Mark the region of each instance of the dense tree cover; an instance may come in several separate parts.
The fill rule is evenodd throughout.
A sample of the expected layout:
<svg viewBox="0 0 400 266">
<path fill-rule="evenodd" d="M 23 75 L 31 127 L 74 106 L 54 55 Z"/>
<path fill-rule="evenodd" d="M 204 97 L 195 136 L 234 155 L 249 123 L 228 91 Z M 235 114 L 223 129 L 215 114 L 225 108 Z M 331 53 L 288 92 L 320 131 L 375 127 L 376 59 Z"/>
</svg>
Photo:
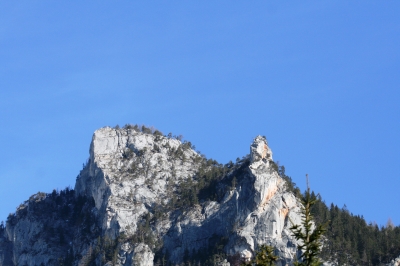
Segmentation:
<svg viewBox="0 0 400 266">
<path fill-rule="evenodd" d="M 112 239 L 106 236 L 99 236 L 94 243 L 89 246 L 85 255 L 81 259 L 79 265 L 84 266 L 97 266 L 96 258 L 101 257 L 100 261 L 103 265 L 108 262 L 111 262 L 113 266 L 117 263 L 118 255 L 118 251 L 120 247 L 121 243 L 120 237 L 115 238 L 117 239 Z M 66 265 L 74 265 L 72 264 L 63 264 Z"/>
<path fill-rule="evenodd" d="M 231 162 L 225 165 L 219 164 L 215 160 L 202 158 L 197 173 L 192 177 L 182 179 L 176 187 L 174 193 L 171 194 L 171 199 L 167 207 L 170 210 L 181 208 L 187 208 L 208 200 L 217 201 L 223 197 L 227 191 L 234 188 L 238 184 L 240 177 L 243 177 L 243 173 L 250 162 L 245 159 L 235 165 Z"/>
<path fill-rule="evenodd" d="M 341 265 L 382 265 L 388 263 L 393 259 L 400 255 L 400 226 L 395 226 L 389 222 L 387 226 L 378 227 L 378 225 L 370 223 L 368 224 L 362 216 L 351 214 L 346 206 L 340 208 L 332 203 L 329 208 L 318 193 L 318 196 L 312 190 L 311 197 L 316 198 L 316 203 L 311 207 L 311 212 L 317 225 L 327 223 L 327 230 L 323 238 L 323 246 L 321 250 L 320 259 L 327 261 L 334 261 Z M 299 190 L 295 183 L 292 182 L 291 178 L 286 175 L 284 166 L 278 166 L 280 175 L 287 181 L 287 188 L 299 198 Z"/>
<path fill-rule="evenodd" d="M 84 243 L 89 243 L 96 237 L 100 235 L 100 228 L 97 224 L 95 215 L 92 211 L 94 207 L 94 200 L 80 196 L 76 197 L 73 189 L 67 188 L 58 192 L 54 189 L 52 193 L 46 193 L 40 192 L 31 196 L 27 201 L 20 205 L 15 213 L 8 216 L 6 223 L 7 227 L 12 227 L 19 221 L 28 218 L 31 223 L 37 222 L 40 231 L 29 239 L 33 245 L 39 238 L 49 246 L 53 247 L 59 255 L 57 262 L 60 265 L 72 265 L 75 260 L 80 258 L 81 255 L 74 253 L 69 243 L 76 241 Z"/>
<path fill-rule="evenodd" d="M 364 218 L 358 215 L 354 215 L 347 210 L 346 206 L 339 208 L 332 203 L 329 208 L 321 198 L 317 197 L 318 199 L 312 210 L 316 223 L 319 224 L 329 221 L 325 239 L 321 254 L 321 258 L 325 260 L 335 260 L 341 265 L 347 264 L 354 265 L 380 265 L 388 263 L 400 254 L 400 226 L 387 225 L 389 226 L 379 228 L 378 225 L 371 223 L 367 224 Z"/>
<path fill-rule="evenodd" d="M 187 265 L 191 265 L 195 266 L 199 265 L 210 266 L 218 265 L 225 260 L 227 257 L 223 250 L 228 240 L 226 237 L 222 237 L 214 234 L 211 238 L 208 239 L 208 245 L 204 248 L 197 250 L 190 250 L 186 249 L 183 257 L 183 261 L 180 265 L 184 266 Z M 174 265 L 169 260 L 170 257 L 168 252 L 164 253 L 161 249 L 155 255 L 154 262 L 156 266 L 165 265 Z"/>
<path fill-rule="evenodd" d="M 286 172 L 285 166 L 281 165 L 281 167 L 278 163 L 272 162 L 271 163 L 273 168 L 277 171 L 281 178 L 283 178 L 286 182 L 286 186 L 287 190 L 293 193 L 297 198 L 301 198 L 302 196 L 302 194 L 300 190 L 297 186 L 296 183 L 294 183 L 291 177 L 286 175 L 285 170 Z"/>
<path fill-rule="evenodd" d="M 317 200 L 316 196 L 310 193 L 310 189 L 308 185 L 308 175 L 307 178 L 307 189 L 304 194 L 301 198 L 302 204 L 302 220 L 301 224 L 293 224 L 290 229 L 296 239 L 300 241 L 298 248 L 301 253 L 299 260 L 294 263 L 297 266 L 319 266 L 322 264 L 318 256 L 320 254 L 322 245 L 321 240 L 322 235 L 326 230 L 327 222 L 323 224 L 319 224 L 315 225 L 313 221 L 314 219 L 311 213 L 311 208 L 316 204 Z"/>
<path fill-rule="evenodd" d="M 259 266 L 270 266 L 275 265 L 275 262 L 278 261 L 278 257 L 274 255 L 274 247 L 266 245 L 261 245 L 259 249 L 256 253 L 254 259 L 247 263 L 243 263 L 244 266 L 254 266 L 252 265 Z"/>
</svg>

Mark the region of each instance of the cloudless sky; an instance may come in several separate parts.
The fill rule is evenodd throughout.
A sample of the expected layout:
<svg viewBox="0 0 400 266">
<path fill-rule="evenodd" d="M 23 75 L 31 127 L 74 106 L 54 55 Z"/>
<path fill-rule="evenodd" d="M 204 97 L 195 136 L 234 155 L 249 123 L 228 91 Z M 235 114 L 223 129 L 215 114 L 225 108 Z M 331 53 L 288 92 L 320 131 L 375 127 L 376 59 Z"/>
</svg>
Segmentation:
<svg viewBox="0 0 400 266">
<path fill-rule="evenodd" d="M 390 217 L 396 225 L 400 225 L 400 7 L 400 1 L 92 1 L 1 1 L 0 9 L 0 221 L 36 192 L 75 186 L 75 179 L 89 155 L 88 151 L 93 132 L 100 127 L 140 123 L 156 127 L 164 133 L 181 134 L 208 157 L 226 163 L 249 153 L 249 146 L 256 135 L 266 135 L 275 160 L 279 161 L 301 189 L 305 190 L 305 173 L 309 174 L 311 188 L 320 194 L 328 205 L 332 202 L 341 208 L 345 203 L 349 211 L 384 226 Z"/>
</svg>

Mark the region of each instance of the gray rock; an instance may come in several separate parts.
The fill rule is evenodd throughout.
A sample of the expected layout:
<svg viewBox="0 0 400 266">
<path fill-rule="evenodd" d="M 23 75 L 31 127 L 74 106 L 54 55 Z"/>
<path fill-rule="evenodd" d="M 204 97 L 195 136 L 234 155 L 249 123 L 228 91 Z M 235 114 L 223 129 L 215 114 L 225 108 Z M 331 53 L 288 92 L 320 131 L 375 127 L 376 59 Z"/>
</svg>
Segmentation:
<svg viewBox="0 0 400 266">
<path fill-rule="evenodd" d="M 70 228 L 67 222 L 57 222 L 71 231 L 71 243 L 62 247 L 52 246 L 37 234 L 43 232 L 43 221 L 34 219 L 30 216 L 16 218 L 15 222 L 7 224 L 4 239 L 0 241 L 0 265 L 55 265 L 58 258 L 65 256 L 67 251 L 82 258 L 73 265 L 82 265 L 96 256 L 96 264 L 100 265 L 104 255 L 95 253 L 96 247 L 100 245 L 100 237 L 111 239 L 124 235 L 127 240 L 119 246 L 115 265 L 153 265 L 156 249 L 161 248 L 164 253 L 168 253 L 170 261 L 177 264 L 182 262 L 185 255 L 206 251 L 210 244 L 223 243 L 223 251 L 230 256 L 239 256 L 245 260 L 251 260 L 260 244 L 267 244 L 275 247 L 280 260 L 278 265 L 285 265 L 291 262 L 296 253 L 296 241 L 290 233 L 291 222 L 300 223 L 300 203 L 294 195 L 286 190 L 284 181 L 272 167 L 272 153 L 264 137 L 257 136 L 251 145 L 249 159 L 243 161 L 234 166 L 221 181 L 218 200 L 204 200 L 192 206 L 175 211 L 165 211 L 155 219 L 157 206 L 166 206 L 171 200 L 181 184 L 186 181 L 200 182 L 196 176 L 203 159 L 186 143 L 159 135 L 147 134 L 130 129 L 115 129 L 107 127 L 95 131 L 90 148 L 90 156 L 87 164 L 77 177 L 75 188 L 75 195 L 93 199 L 94 203 L 90 213 L 95 217 L 97 222 L 90 228 L 78 224 Z M 154 221 L 145 231 L 141 226 L 146 216 Z M 228 186 L 224 180 L 231 180 L 236 172 L 238 180 L 236 186 Z M 85 240 L 75 236 L 83 230 L 87 232 Z M 144 240 L 145 233 L 152 236 L 154 241 L 150 242 Z M 229 262 L 220 259 L 218 265 L 228 266 Z"/>
<path fill-rule="evenodd" d="M 150 248 L 146 245 L 142 243 L 136 245 L 133 252 L 132 264 L 130 265 L 145 266 L 151 266 L 153 265 L 154 255 Z"/>
<path fill-rule="evenodd" d="M 389 266 L 400 266 L 400 256 L 390 262 L 390 263 L 386 265 Z"/>
</svg>

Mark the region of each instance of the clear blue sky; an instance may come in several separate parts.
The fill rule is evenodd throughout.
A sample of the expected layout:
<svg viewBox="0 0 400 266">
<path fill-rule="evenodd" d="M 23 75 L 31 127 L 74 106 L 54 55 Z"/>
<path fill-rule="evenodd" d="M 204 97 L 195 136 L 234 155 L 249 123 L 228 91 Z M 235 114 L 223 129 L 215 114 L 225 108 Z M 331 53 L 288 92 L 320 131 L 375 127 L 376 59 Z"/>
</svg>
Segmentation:
<svg viewBox="0 0 400 266">
<path fill-rule="evenodd" d="M 257 134 L 266 135 L 276 160 L 286 166 L 287 172 L 303 190 L 305 186 L 305 174 L 309 173 L 311 188 L 320 193 L 329 205 L 332 201 L 340 207 L 345 204 L 352 213 L 364 216 L 367 221 L 384 225 L 390 216 L 396 225 L 400 225 L 400 1 L 394 1 L 71 1 L 1 1 L 0 6 L 0 174 L 0 220 L 4 220 L 22 202 L 38 191 L 50 192 L 55 188 L 74 187 L 76 177 L 87 159 L 92 133 L 100 127 L 137 123 L 155 126 L 165 133 L 181 134 L 207 156 L 224 163 L 248 154 L 251 141 Z"/>
</svg>

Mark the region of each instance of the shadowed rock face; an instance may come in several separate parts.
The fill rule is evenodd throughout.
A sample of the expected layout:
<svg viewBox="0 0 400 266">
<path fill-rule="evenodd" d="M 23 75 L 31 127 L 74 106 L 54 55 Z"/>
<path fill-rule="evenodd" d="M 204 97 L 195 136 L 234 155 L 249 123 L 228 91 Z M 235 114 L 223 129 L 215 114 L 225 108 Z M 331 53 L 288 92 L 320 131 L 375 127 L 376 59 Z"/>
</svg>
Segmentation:
<svg viewBox="0 0 400 266">
<path fill-rule="evenodd" d="M 56 215 L 52 216 L 68 234 L 64 237 L 69 241 L 60 248 L 49 249 L 47 240 L 41 238 L 39 233 L 43 231 L 44 217 L 33 219 L 34 213 L 23 216 L 17 212 L 12 223 L 8 222 L 3 234 L 0 238 L 0 265 L 40 265 L 39 260 L 20 259 L 25 256 L 31 259 L 40 254 L 43 265 L 57 265 L 57 258 L 66 258 L 71 252 L 73 265 L 82 265 L 90 259 L 98 265 L 106 265 L 105 256 L 94 252 L 96 246 L 100 246 L 101 239 L 119 239 L 119 244 L 115 246 L 116 260 L 109 265 L 153 265 L 155 257 L 160 256 L 174 263 L 181 263 L 184 257 L 204 252 L 212 245 L 219 244 L 223 246 L 223 251 L 230 256 L 239 256 L 244 259 L 250 259 L 260 244 L 275 245 L 277 254 L 280 258 L 279 266 L 291 262 L 296 252 L 296 242 L 291 235 L 289 218 L 293 223 L 300 223 L 300 204 L 293 194 L 286 190 L 284 181 L 272 167 L 272 153 L 265 138 L 261 136 L 256 137 L 250 147 L 250 155 L 236 164 L 225 168 L 222 175 L 213 183 L 215 194 L 208 198 L 204 196 L 197 202 L 186 205 L 182 203 L 185 193 L 203 181 L 203 173 L 213 170 L 212 166 L 186 143 L 157 134 L 148 134 L 136 131 L 132 128 L 116 129 L 106 127 L 95 131 L 90 148 L 90 157 L 87 164 L 77 177 L 74 193 L 75 199 L 93 199 L 91 207 L 87 206 L 88 218 L 75 218 L 73 226 Z M 73 218 L 78 203 L 70 201 L 67 205 L 71 210 L 65 217 Z M 21 249 L 17 239 L 22 239 L 28 243 L 34 241 L 39 244 L 25 246 Z M 94 225 L 81 225 L 90 220 Z M 77 235 L 85 231 L 83 239 Z M 172 205 L 176 199 L 180 205 Z M 226 266 L 228 262 L 220 262 Z M 203 188 L 199 193 L 207 190 Z"/>
</svg>

